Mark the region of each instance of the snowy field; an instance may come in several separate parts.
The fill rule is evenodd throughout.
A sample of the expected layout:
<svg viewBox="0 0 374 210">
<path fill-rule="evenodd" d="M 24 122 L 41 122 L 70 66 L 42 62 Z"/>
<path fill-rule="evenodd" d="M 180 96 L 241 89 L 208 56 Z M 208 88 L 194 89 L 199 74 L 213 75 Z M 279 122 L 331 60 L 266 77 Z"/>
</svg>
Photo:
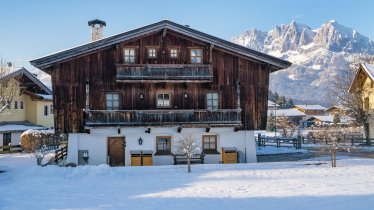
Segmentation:
<svg viewBox="0 0 374 210">
<path fill-rule="evenodd" d="M 331 168 L 329 164 L 313 165 L 322 161 L 246 164 L 224 165 L 194 165 L 191 174 L 186 173 L 186 166 L 132 167 L 125 167 L 111 168 L 105 165 L 70 168 L 62 168 L 54 166 L 43 167 L 33 166 L 36 160 L 29 155 L 16 155 L 0 155 L 0 170 L 7 171 L 0 174 L 0 209 L 8 210 L 17 209 L 27 210 L 38 209 L 107 209 L 146 210 L 150 209 L 159 210 L 194 210 L 199 209 L 224 210 L 243 209 L 268 210 L 302 209 L 307 210 L 366 210 L 373 209 L 374 203 L 374 159 L 344 159 L 338 160 L 338 168 Z"/>
</svg>

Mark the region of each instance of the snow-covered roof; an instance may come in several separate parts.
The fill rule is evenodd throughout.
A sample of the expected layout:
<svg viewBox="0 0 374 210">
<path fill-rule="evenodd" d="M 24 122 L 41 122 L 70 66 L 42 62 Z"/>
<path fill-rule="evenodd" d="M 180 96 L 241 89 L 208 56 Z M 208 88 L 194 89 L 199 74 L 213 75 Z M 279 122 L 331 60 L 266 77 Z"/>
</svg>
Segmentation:
<svg viewBox="0 0 374 210">
<path fill-rule="evenodd" d="M 30 129 L 39 130 L 47 129 L 46 127 L 26 122 L 27 123 L 21 122 L 13 122 L 15 123 L 9 122 L 5 122 L 7 123 L 1 123 L 0 126 L 0 133 L 9 132 L 22 132 Z"/>
<path fill-rule="evenodd" d="M 319 121 L 331 123 L 334 121 L 334 116 L 332 115 L 323 115 L 319 116 L 312 116 L 305 120 L 307 121 L 311 121 L 315 119 L 319 120 Z M 351 121 L 354 119 L 349 117 L 343 116 L 345 117 L 340 117 L 340 123 L 348 123 L 346 122 Z"/>
<path fill-rule="evenodd" d="M 272 112 L 272 114 L 277 116 L 277 117 L 281 116 L 292 117 L 302 117 L 307 116 L 304 113 L 296 109 L 280 109 L 278 110 L 268 110 L 268 117 Z"/>
<path fill-rule="evenodd" d="M 332 106 L 326 109 L 325 111 L 328 111 L 334 109 L 347 110 L 347 108 L 341 106 L 335 105 L 333 106 Z"/>
<path fill-rule="evenodd" d="M 279 105 L 272 101 L 268 100 L 268 106 L 279 106 Z"/>
<path fill-rule="evenodd" d="M 52 95 L 42 94 L 35 94 L 43 98 L 44 99 L 48 100 L 52 100 Z"/>
<path fill-rule="evenodd" d="M 359 79 L 359 75 L 360 75 L 362 71 L 374 82 L 374 64 L 360 63 L 360 68 L 357 72 L 354 79 L 351 84 L 349 90 L 349 92 L 353 92 L 360 88 L 361 87 L 357 87 L 357 80 Z"/>
<path fill-rule="evenodd" d="M 372 64 L 362 63 L 361 65 L 371 79 L 372 80 L 374 81 L 374 64 Z"/>
<path fill-rule="evenodd" d="M 314 116 L 310 117 L 305 121 L 310 121 L 316 119 L 323 122 L 333 122 L 334 116 L 330 115 L 326 115 L 322 116 Z"/>
<path fill-rule="evenodd" d="M 37 85 L 42 89 L 43 89 L 45 93 L 52 94 L 52 91 L 43 83 L 33 74 L 23 67 L 19 69 L 8 74 L 1 78 L 0 79 L 1 80 L 7 80 L 11 78 L 13 78 L 20 75 L 24 75 L 30 79 L 33 82 Z"/>
<path fill-rule="evenodd" d="M 305 110 L 326 110 L 326 107 L 324 107 L 320 105 L 295 105 L 295 107 L 298 107 Z"/>
</svg>

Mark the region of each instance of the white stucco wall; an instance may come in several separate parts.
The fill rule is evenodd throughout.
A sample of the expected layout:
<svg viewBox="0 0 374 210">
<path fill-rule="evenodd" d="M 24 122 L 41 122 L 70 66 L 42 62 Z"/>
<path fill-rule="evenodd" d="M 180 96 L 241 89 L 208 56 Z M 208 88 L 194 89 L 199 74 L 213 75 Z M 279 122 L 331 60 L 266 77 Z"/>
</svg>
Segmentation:
<svg viewBox="0 0 374 210">
<path fill-rule="evenodd" d="M 114 136 L 124 136 L 126 140 L 125 155 L 125 165 L 131 165 L 131 157 L 130 150 L 152 150 L 154 155 L 156 151 L 156 136 L 171 136 L 171 146 L 173 149 L 173 143 L 178 140 L 180 136 L 193 134 L 201 148 L 202 135 L 217 135 L 217 150 L 221 153 L 221 147 L 235 147 L 244 155 L 247 162 L 256 162 L 256 154 L 254 132 L 252 131 L 242 131 L 234 132 L 234 128 L 211 128 L 209 133 L 205 132 L 205 128 L 183 128 L 181 133 L 177 133 L 177 127 L 165 127 L 161 128 L 157 127 L 151 127 L 151 133 L 145 133 L 146 127 L 136 127 L 134 128 L 120 128 L 121 132 L 119 135 L 117 128 L 99 128 L 91 129 L 90 134 L 81 133 L 79 134 L 69 134 L 68 162 L 78 163 L 78 150 L 89 150 L 89 159 L 88 164 L 107 164 L 107 150 L 108 152 L 107 138 Z M 169 165 L 173 164 L 173 158 L 169 155 L 167 156 L 153 155 L 153 165 Z M 205 164 L 213 163 L 218 164 L 221 160 L 221 154 L 218 155 L 205 155 Z M 143 144 L 139 145 L 138 140 L 141 136 L 143 140 Z"/>
</svg>

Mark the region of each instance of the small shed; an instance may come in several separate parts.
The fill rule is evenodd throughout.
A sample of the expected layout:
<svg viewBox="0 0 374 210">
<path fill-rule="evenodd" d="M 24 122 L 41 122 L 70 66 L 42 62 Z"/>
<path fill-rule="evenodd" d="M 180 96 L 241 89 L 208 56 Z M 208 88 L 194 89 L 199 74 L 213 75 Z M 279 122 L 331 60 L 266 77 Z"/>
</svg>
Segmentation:
<svg viewBox="0 0 374 210">
<path fill-rule="evenodd" d="M 222 163 L 224 164 L 237 163 L 238 157 L 237 152 L 238 152 L 236 148 L 234 147 L 222 147 Z"/>
<path fill-rule="evenodd" d="M 153 151 L 151 150 L 132 150 L 130 151 L 131 157 L 131 166 L 149 166 L 153 165 Z"/>
</svg>

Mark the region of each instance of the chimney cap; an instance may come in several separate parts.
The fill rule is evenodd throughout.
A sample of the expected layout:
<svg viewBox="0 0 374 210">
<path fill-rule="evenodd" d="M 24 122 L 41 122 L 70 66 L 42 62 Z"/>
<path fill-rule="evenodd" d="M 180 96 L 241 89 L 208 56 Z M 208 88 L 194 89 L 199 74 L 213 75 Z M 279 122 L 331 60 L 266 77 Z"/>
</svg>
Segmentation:
<svg viewBox="0 0 374 210">
<path fill-rule="evenodd" d="M 91 26 L 95 26 L 93 25 L 99 24 L 101 26 L 106 26 L 106 22 L 98 19 L 93 19 L 95 20 L 88 21 L 88 25 Z"/>
</svg>

